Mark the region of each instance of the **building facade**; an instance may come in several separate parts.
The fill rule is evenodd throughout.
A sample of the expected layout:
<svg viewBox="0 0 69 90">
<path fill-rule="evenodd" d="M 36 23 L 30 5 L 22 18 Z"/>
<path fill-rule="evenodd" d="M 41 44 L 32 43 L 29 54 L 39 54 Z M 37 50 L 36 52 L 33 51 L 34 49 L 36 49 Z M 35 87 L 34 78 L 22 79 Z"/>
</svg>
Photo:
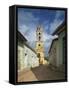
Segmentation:
<svg viewBox="0 0 69 90">
<path fill-rule="evenodd" d="M 36 32 L 36 51 L 39 58 L 39 62 L 40 64 L 44 64 L 44 43 L 42 39 L 43 35 L 43 30 L 41 26 L 38 26 Z"/>
<path fill-rule="evenodd" d="M 52 42 L 49 52 L 49 63 L 53 65 L 53 66 L 57 66 L 58 56 L 57 58 L 58 54 L 57 56 L 58 52 L 58 44 L 57 46 L 58 42 L 58 39 L 54 39 Z"/>
<path fill-rule="evenodd" d="M 66 47 L 66 42 L 65 44 L 66 40 L 66 34 L 65 23 L 63 22 L 56 30 L 53 34 L 54 35 L 58 35 L 58 38 L 53 40 L 49 51 L 49 60 L 50 64 L 54 65 L 55 66 L 60 67 L 64 69 L 65 69 L 65 59 L 66 55 L 65 57 L 66 53 L 65 55 Z"/>
<path fill-rule="evenodd" d="M 18 71 L 20 71 L 24 69 L 32 68 L 38 66 L 39 66 L 39 60 L 36 53 L 27 43 L 27 41 L 23 35 L 19 32 L 18 33 Z"/>
</svg>

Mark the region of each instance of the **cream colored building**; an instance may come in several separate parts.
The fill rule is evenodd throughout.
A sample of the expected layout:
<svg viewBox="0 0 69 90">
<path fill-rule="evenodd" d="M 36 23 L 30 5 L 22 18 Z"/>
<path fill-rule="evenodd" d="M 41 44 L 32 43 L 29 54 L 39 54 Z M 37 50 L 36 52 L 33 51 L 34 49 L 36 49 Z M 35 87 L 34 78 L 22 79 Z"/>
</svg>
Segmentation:
<svg viewBox="0 0 69 90">
<path fill-rule="evenodd" d="M 19 32 L 18 33 L 18 71 L 20 71 L 24 69 L 27 69 L 39 66 L 39 60 L 35 51 L 35 50 L 32 49 L 27 43 L 27 41 L 23 35 Z"/>
<path fill-rule="evenodd" d="M 39 63 L 41 64 L 45 64 L 44 55 L 44 43 L 42 39 L 43 37 L 43 29 L 40 25 L 37 27 L 36 34 L 36 51 L 39 58 Z"/>
</svg>

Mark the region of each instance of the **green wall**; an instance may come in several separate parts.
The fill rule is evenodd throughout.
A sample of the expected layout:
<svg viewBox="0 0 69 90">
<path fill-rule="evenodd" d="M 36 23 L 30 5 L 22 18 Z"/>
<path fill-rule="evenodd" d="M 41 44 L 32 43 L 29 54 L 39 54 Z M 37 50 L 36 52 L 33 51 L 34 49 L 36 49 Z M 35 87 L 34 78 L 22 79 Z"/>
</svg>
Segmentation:
<svg viewBox="0 0 69 90">
<path fill-rule="evenodd" d="M 63 64 L 63 38 L 65 35 L 65 31 L 64 31 L 60 33 L 58 37 L 58 45 L 59 53 L 58 51 L 59 57 L 59 65 Z"/>
</svg>

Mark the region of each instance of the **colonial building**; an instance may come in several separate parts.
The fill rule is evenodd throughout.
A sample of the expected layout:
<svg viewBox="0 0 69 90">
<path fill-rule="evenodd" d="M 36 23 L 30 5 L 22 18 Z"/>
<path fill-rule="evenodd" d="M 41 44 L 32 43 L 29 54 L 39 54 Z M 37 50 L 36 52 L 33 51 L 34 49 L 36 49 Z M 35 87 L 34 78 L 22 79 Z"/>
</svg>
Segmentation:
<svg viewBox="0 0 69 90">
<path fill-rule="evenodd" d="M 49 63 L 53 65 L 53 66 L 57 66 L 57 60 L 58 62 L 57 58 L 58 60 L 57 54 L 58 48 L 57 43 L 58 39 L 57 38 L 53 40 L 51 44 L 51 46 L 49 52 Z"/>
<path fill-rule="evenodd" d="M 39 58 L 39 62 L 40 64 L 44 64 L 44 43 L 42 39 L 43 34 L 43 30 L 41 26 L 38 26 L 36 32 L 36 51 Z"/>
<path fill-rule="evenodd" d="M 27 68 L 32 68 L 38 66 L 39 66 L 39 60 L 35 51 L 35 50 L 32 49 L 27 43 L 27 41 L 25 37 L 18 31 L 18 71 L 20 71 Z"/>
<path fill-rule="evenodd" d="M 66 42 L 65 44 L 66 40 L 66 36 L 65 32 L 66 32 L 65 22 L 63 22 L 55 31 L 52 35 L 58 35 L 58 38 L 53 40 L 49 51 L 49 60 L 50 64 L 53 64 L 51 65 L 63 68 L 64 71 L 65 68 L 65 59 L 66 55 L 65 57 L 66 53 L 65 55 L 66 46 Z"/>
</svg>

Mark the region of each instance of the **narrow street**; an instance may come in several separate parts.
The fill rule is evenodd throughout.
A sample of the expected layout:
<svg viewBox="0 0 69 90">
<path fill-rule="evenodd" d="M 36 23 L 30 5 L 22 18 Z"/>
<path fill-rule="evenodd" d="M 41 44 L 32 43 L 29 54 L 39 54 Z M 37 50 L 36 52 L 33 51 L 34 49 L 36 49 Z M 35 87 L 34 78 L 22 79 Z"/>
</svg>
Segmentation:
<svg viewBox="0 0 69 90">
<path fill-rule="evenodd" d="M 18 82 L 22 82 L 25 81 L 23 82 L 28 81 L 34 81 L 47 80 L 53 80 L 64 79 L 65 76 L 63 72 L 60 72 L 53 70 L 48 66 L 44 65 L 40 65 L 39 67 L 31 68 L 33 69 L 23 71 L 19 73 L 18 74 L 18 78 L 19 76 L 18 81 Z"/>
</svg>

